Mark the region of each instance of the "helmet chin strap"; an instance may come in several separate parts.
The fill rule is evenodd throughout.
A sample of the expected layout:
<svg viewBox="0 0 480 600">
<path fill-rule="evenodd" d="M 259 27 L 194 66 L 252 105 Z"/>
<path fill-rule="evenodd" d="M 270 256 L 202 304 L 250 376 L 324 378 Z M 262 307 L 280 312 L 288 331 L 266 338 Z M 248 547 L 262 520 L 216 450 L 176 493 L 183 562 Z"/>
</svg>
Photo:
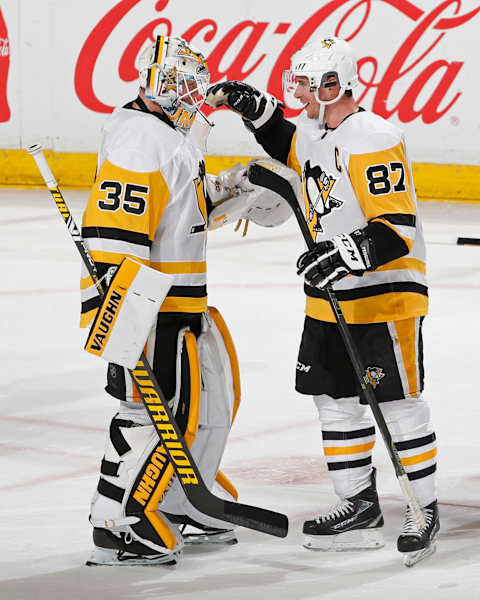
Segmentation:
<svg viewBox="0 0 480 600">
<path fill-rule="evenodd" d="M 344 87 L 340 86 L 339 92 L 337 96 L 333 99 L 328 101 L 320 100 L 319 95 L 319 88 L 316 89 L 314 93 L 316 99 L 320 106 L 318 119 L 319 123 L 320 130 L 325 130 L 325 121 L 324 119 L 326 106 L 333 104 L 339 100 L 343 96 L 346 91 Z"/>
</svg>

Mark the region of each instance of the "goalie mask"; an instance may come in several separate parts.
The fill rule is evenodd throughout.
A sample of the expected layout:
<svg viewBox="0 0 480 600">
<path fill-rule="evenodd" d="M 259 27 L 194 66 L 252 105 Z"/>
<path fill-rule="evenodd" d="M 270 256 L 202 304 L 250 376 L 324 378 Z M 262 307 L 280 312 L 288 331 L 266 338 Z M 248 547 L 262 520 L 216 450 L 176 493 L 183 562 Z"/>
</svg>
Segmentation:
<svg viewBox="0 0 480 600">
<path fill-rule="evenodd" d="M 178 37 L 157 36 L 156 43 L 145 50 L 140 56 L 138 61 L 139 79 L 140 87 L 144 88 L 146 97 L 160 105 L 167 116 L 171 120 L 175 127 L 185 133 L 189 130 L 192 125 L 196 115 L 204 101 L 209 83 L 210 76 L 204 56 L 183 39 Z"/>
<path fill-rule="evenodd" d="M 358 84 L 357 65 L 356 57 L 348 43 L 342 39 L 333 37 L 325 39 L 316 39 L 310 42 L 292 56 L 290 70 L 284 71 L 282 85 L 286 104 L 292 108 L 303 108 L 302 104 L 294 95 L 298 84 L 297 77 L 303 76 L 309 80 L 310 87 L 320 105 L 320 112 L 319 119 L 322 125 L 326 105 L 332 104 L 342 97 L 346 90 L 351 90 Z M 319 99 L 319 88 L 324 87 L 329 87 L 334 76 L 340 88 L 336 98 L 327 101 Z"/>
</svg>

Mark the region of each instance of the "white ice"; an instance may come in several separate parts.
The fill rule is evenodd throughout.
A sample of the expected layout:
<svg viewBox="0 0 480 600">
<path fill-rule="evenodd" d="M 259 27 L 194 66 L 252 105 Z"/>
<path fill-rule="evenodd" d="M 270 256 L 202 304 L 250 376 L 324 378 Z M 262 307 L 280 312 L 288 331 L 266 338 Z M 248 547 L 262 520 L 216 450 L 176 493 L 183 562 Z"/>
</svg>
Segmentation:
<svg viewBox="0 0 480 600">
<path fill-rule="evenodd" d="M 429 255 L 430 315 L 425 322 L 426 396 L 431 403 L 439 442 L 438 484 L 442 528 L 436 555 L 409 570 L 404 567 L 395 545 L 405 506 L 380 436 L 374 450 L 385 521 L 386 546 L 382 550 L 330 554 L 313 552 L 302 548 L 301 523 L 334 503 L 321 448 L 320 428 L 311 399 L 294 392 L 294 369 L 303 319 L 304 295 L 293 264 L 303 247 L 294 219 L 273 231 L 252 226 L 244 239 L 230 227 L 209 234 L 209 299 L 224 315 L 236 344 L 241 367 L 243 399 L 222 466 L 239 489 L 241 501 L 287 513 L 291 531 L 285 540 L 240 528 L 238 545 L 222 549 L 187 550 L 177 568 L 155 567 L 91 568 L 83 566 L 91 548 L 91 528 L 87 520 L 91 493 L 96 486 L 106 427 L 117 405 L 103 392 L 105 363 L 83 351 L 84 333 L 78 329 L 79 301 L 78 287 L 79 257 L 47 190 L 0 190 L 1 321 L 0 504 L 0 600 L 67 600 L 248 599 L 397 599 L 480 599 L 480 436 L 480 397 L 478 384 L 480 324 L 480 247 L 454 245 L 457 236 L 480 236 L 480 205 L 421 204 Z M 68 190 L 64 194 L 79 222 L 87 194 Z"/>
</svg>

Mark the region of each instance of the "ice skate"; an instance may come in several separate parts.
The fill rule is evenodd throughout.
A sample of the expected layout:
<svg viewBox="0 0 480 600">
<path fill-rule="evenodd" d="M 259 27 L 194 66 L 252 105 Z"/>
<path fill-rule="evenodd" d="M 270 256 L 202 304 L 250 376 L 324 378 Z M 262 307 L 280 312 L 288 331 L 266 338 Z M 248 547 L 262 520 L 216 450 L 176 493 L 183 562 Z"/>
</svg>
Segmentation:
<svg viewBox="0 0 480 600">
<path fill-rule="evenodd" d="M 93 539 L 95 547 L 86 563 L 87 566 L 112 566 L 116 565 L 127 566 L 152 566 L 159 565 L 172 566 L 177 563 L 182 551 L 178 551 L 171 553 L 159 553 L 139 542 L 133 541 L 128 534 L 122 533 L 115 533 L 99 528 L 94 528 L 93 535 Z"/>
<path fill-rule="evenodd" d="M 425 528 L 419 531 L 415 518 L 409 506 L 405 514 L 402 531 L 397 541 L 397 547 L 400 552 L 404 554 L 404 565 L 410 567 L 430 556 L 436 551 L 436 540 L 440 527 L 437 502 L 435 501 L 422 509 L 426 525 Z"/>
<path fill-rule="evenodd" d="M 170 521 L 178 525 L 185 545 L 217 544 L 224 545 L 234 545 L 239 542 L 233 529 L 219 529 L 206 526 L 196 521 L 185 515 L 175 515 L 165 513 Z"/>
<path fill-rule="evenodd" d="M 379 503 L 375 483 L 375 469 L 372 474 L 372 481 L 369 487 L 363 490 L 358 494 L 342 501 L 335 506 L 326 514 L 305 522 L 303 527 L 304 539 L 304 547 L 308 549 L 330 551 L 340 551 L 364 549 L 375 549 L 383 547 L 384 543 L 382 534 L 379 529 L 383 526 L 384 522 Z"/>
</svg>

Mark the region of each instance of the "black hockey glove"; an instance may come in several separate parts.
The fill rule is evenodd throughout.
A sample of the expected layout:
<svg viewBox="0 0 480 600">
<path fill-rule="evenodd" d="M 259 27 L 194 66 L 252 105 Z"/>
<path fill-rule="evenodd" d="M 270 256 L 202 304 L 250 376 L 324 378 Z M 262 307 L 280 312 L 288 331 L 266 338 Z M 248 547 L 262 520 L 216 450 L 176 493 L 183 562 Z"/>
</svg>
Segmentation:
<svg viewBox="0 0 480 600">
<path fill-rule="evenodd" d="M 269 126 L 278 119 L 284 117 L 281 108 L 285 107 L 275 97 L 265 92 L 260 91 L 248 84 L 238 81 L 228 81 L 215 84 L 209 87 L 205 102 L 212 107 L 217 108 L 223 105 L 237 112 L 242 116 L 245 126 L 252 132 L 257 133 Z"/>
<path fill-rule="evenodd" d="M 360 276 L 368 270 L 376 269 L 372 240 L 361 229 L 349 234 L 342 234 L 334 236 L 332 240 L 319 242 L 314 248 L 302 254 L 297 261 L 298 275 L 304 275 L 307 284 L 323 289 L 349 274 Z"/>
</svg>

